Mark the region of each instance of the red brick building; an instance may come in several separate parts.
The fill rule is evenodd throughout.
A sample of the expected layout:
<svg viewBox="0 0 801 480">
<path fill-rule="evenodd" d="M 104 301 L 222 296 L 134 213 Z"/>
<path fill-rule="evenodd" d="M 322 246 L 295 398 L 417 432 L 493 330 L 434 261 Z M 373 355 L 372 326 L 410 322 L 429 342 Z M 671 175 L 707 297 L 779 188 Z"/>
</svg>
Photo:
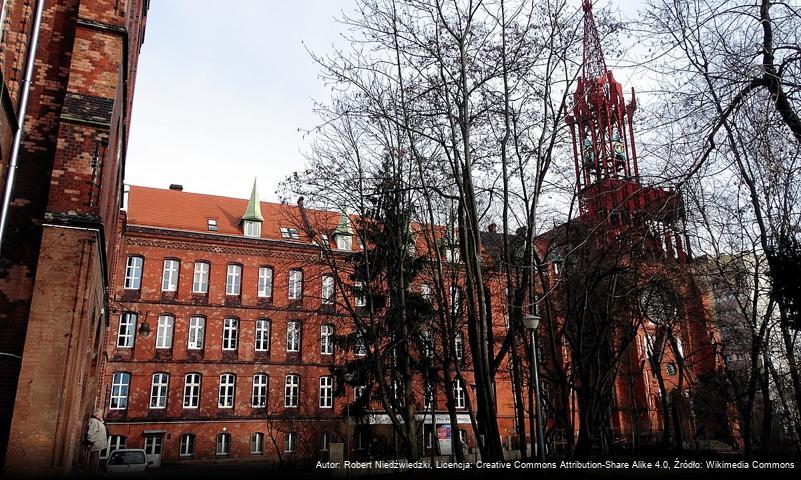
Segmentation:
<svg viewBox="0 0 801 480">
<path fill-rule="evenodd" d="M 352 422 L 348 438 L 347 404 L 353 401 L 358 387 L 335 385 L 331 369 L 360 354 L 359 349 L 337 347 L 327 336 L 342 335 L 353 328 L 328 278 L 330 270 L 321 260 L 321 248 L 300 228 L 300 207 L 259 202 L 254 191 L 250 201 L 184 192 L 178 185 L 166 190 L 132 186 L 127 211 L 122 213 L 124 233 L 116 270 L 102 393 L 113 447 L 145 447 L 156 461 L 273 461 L 277 458 L 324 457 L 330 442 L 350 442 L 352 458 L 367 454 L 368 444 L 388 431 L 388 419 L 377 409 L 364 426 Z M 305 210 L 328 235 L 331 251 L 346 253 L 359 252 L 359 242 L 338 238 L 337 231 L 349 222 L 338 213 Z M 464 396 L 472 394 L 467 385 L 460 387 L 459 422 L 469 446 L 475 446 Z M 498 385 L 502 422 L 507 434 L 511 434 L 512 415 L 508 382 Z M 446 424 L 444 398 L 436 398 L 436 425 Z M 425 431 L 429 448 L 432 436 L 430 424 Z M 419 412 L 424 412 L 421 386 Z M 472 378 L 468 367 L 464 378 Z"/>
<path fill-rule="evenodd" d="M 0 185 L 9 200 L 0 245 L 0 365 L 0 450 L 5 474 L 13 476 L 64 475 L 83 460 L 81 442 L 85 423 L 95 403 L 101 352 L 107 324 L 109 274 L 114 267 L 118 217 L 129 125 L 139 51 L 144 38 L 147 0 L 4 0 L 2 4 L 2 43 L 0 49 L 3 112 L 0 128 Z M 10 141 L 24 121 L 16 167 L 11 169 Z M 21 116 L 26 66 L 31 65 L 32 74 L 26 114 Z M 38 49 L 30 48 L 33 39 L 38 37 Z M 34 63 L 26 62 L 30 51 Z"/>
</svg>

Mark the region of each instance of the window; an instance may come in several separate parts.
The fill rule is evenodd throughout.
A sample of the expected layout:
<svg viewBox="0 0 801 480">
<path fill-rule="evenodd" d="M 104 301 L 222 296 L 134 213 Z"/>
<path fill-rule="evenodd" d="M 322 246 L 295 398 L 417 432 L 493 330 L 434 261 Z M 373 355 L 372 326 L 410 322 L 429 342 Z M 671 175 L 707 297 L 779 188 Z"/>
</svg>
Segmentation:
<svg viewBox="0 0 801 480">
<path fill-rule="evenodd" d="M 679 337 L 675 337 L 675 346 L 677 351 L 676 352 L 678 355 L 678 357 L 683 358 L 684 356 L 683 348 L 681 340 Z"/>
<path fill-rule="evenodd" d="M 258 286 L 258 298 L 272 298 L 273 282 L 273 269 L 270 267 L 259 267 Z"/>
<path fill-rule="evenodd" d="M 428 410 L 433 408 L 434 404 L 434 391 L 433 387 L 430 383 L 426 383 L 424 389 L 424 409 Z"/>
<path fill-rule="evenodd" d="M 289 300 L 297 300 L 301 299 L 302 295 L 303 283 L 303 272 L 300 270 L 289 270 L 288 292 L 288 296 Z"/>
<path fill-rule="evenodd" d="M 117 342 L 117 347 L 124 348 L 132 348 L 134 344 L 134 335 L 136 322 L 138 317 L 136 313 L 126 312 L 120 318 Z"/>
<path fill-rule="evenodd" d="M 188 336 L 188 349 L 192 349 L 194 350 L 203 349 L 205 324 L 205 318 L 201 317 L 190 317 Z"/>
<path fill-rule="evenodd" d="M 251 454 L 263 454 L 264 438 L 264 434 L 260 432 L 256 432 L 251 435 Z"/>
<path fill-rule="evenodd" d="M 131 375 L 126 372 L 114 372 L 112 379 L 112 383 L 109 407 L 110 410 L 123 410 L 127 408 L 128 395 Z"/>
<path fill-rule="evenodd" d="M 228 373 L 220 375 L 219 393 L 218 398 L 218 408 L 233 408 L 234 403 L 235 381 L 235 375 Z"/>
<path fill-rule="evenodd" d="M 151 434 L 147 435 L 146 434 L 144 447 L 146 455 L 161 455 L 163 447 L 163 434 Z"/>
<path fill-rule="evenodd" d="M 217 231 L 218 229 L 217 219 L 207 219 L 207 227 L 209 231 Z"/>
<path fill-rule="evenodd" d="M 284 436 L 284 453 L 293 453 L 296 451 L 297 437 L 297 432 L 286 432 Z"/>
<path fill-rule="evenodd" d="M 320 378 L 319 405 L 320 408 L 332 408 L 333 404 L 333 378 L 330 376 L 324 376 Z"/>
<path fill-rule="evenodd" d="M 299 233 L 297 228 L 281 227 L 280 226 L 280 231 L 282 238 L 289 239 L 299 239 Z"/>
<path fill-rule="evenodd" d="M 124 282 L 124 289 L 139 290 L 141 286 L 141 279 L 143 263 L 143 258 L 138 256 L 129 256 L 127 259 L 126 270 Z"/>
<path fill-rule="evenodd" d="M 248 237 L 255 237 L 257 238 L 261 236 L 261 222 L 255 221 L 250 221 L 246 220 L 244 223 L 244 235 Z"/>
<path fill-rule="evenodd" d="M 108 457 L 111 453 L 117 450 L 126 448 L 127 439 L 125 436 L 117 435 L 110 435 L 108 438 L 108 447 L 100 452 L 100 458 L 104 458 Z"/>
<path fill-rule="evenodd" d="M 290 374 L 285 376 L 285 407 L 298 407 L 299 385 L 299 376 L 295 374 Z"/>
<path fill-rule="evenodd" d="M 328 432 L 322 432 L 321 437 L 320 447 L 320 451 L 325 452 L 329 451 L 330 443 L 330 433 Z"/>
<path fill-rule="evenodd" d="M 201 385 L 201 375 L 198 373 L 190 373 L 185 376 L 185 380 L 183 400 L 183 408 L 198 408 L 199 406 L 200 391 Z"/>
<path fill-rule="evenodd" d="M 328 235 L 326 234 L 321 234 L 321 239 L 323 243 L 322 247 L 323 246 L 327 248 L 330 246 L 330 239 Z"/>
<path fill-rule="evenodd" d="M 230 264 L 227 266 L 226 289 L 226 295 L 240 295 L 241 287 L 241 280 L 242 266 L 234 264 Z"/>
<path fill-rule="evenodd" d="M 335 302 L 336 295 L 334 277 L 329 275 L 322 276 L 322 282 L 321 297 L 323 305 L 333 305 Z"/>
<path fill-rule="evenodd" d="M 301 325 L 299 321 L 289 321 L 287 325 L 287 335 L 286 348 L 287 352 L 299 352 L 300 348 Z"/>
<path fill-rule="evenodd" d="M 365 283 L 362 281 L 355 281 L 353 285 L 353 291 L 355 298 L 355 307 L 365 307 L 367 303 L 366 298 Z"/>
<path fill-rule="evenodd" d="M 464 355 L 464 347 L 463 336 L 461 332 L 456 332 L 454 339 L 454 347 L 455 355 L 457 360 L 462 360 Z"/>
<path fill-rule="evenodd" d="M 320 353 L 323 355 L 332 355 L 334 347 L 333 342 L 334 327 L 330 324 L 325 324 L 320 326 Z"/>
<path fill-rule="evenodd" d="M 229 455 L 230 451 L 230 434 L 226 433 L 221 433 L 217 435 L 216 442 L 216 455 L 222 456 Z"/>
<path fill-rule="evenodd" d="M 345 234 L 336 234 L 335 237 L 336 248 L 340 250 L 352 250 L 352 239 L 351 235 Z"/>
<path fill-rule="evenodd" d="M 174 318 L 169 315 L 160 315 L 158 321 L 156 340 L 156 344 L 155 348 L 160 349 L 170 349 L 172 345 L 174 322 Z"/>
<path fill-rule="evenodd" d="M 238 320 L 234 318 L 226 318 L 224 321 L 223 331 L 222 348 L 224 350 L 236 350 L 238 337 Z"/>
<path fill-rule="evenodd" d="M 255 334 L 255 351 L 269 351 L 270 343 L 270 321 L 262 319 L 256 321 Z"/>
<path fill-rule="evenodd" d="M 426 300 L 431 301 L 432 299 L 432 290 L 431 285 L 425 283 L 420 285 L 420 293 L 422 297 Z"/>
<path fill-rule="evenodd" d="M 357 333 L 354 348 L 354 354 L 357 356 L 364 356 L 367 354 L 367 350 L 365 342 L 362 336 Z"/>
<path fill-rule="evenodd" d="M 180 445 L 179 456 L 190 456 L 194 455 L 195 438 L 194 434 L 182 434 L 180 440 Z"/>
<path fill-rule="evenodd" d="M 423 351 L 424 358 L 429 359 L 433 358 L 434 351 L 433 348 L 434 347 L 433 338 L 431 331 L 427 330 L 423 330 L 421 333 L 421 339 Z"/>
<path fill-rule="evenodd" d="M 454 383 L 454 396 L 456 408 L 462 409 L 466 408 L 466 401 L 464 385 L 464 381 L 458 378 Z"/>
<path fill-rule="evenodd" d="M 179 268 L 179 264 L 178 260 L 168 259 L 164 261 L 163 268 L 162 287 L 162 291 L 177 291 Z"/>
<path fill-rule="evenodd" d="M 210 264 L 206 262 L 195 262 L 194 266 L 193 287 L 192 292 L 204 294 L 208 292 L 208 283 L 210 267 Z"/>
<path fill-rule="evenodd" d="M 168 388 L 168 381 L 169 377 L 167 373 L 155 373 L 152 378 L 150 402 L 150 409 L 161 409 L 166 408 Z"/>
<path fill-rule="evenodd" d="M 268 389 L 268 376 L 265 374 L 257 374 L 253 377 L 252 400 L 252 407 L 264 407 L 267 405 Z"/>
<path fill-rule="evenodd" d="M 354 388 L 354 400 L 358 400 L 363 397 L 366 391 L 366 387 L 363 385 L 359 385 Z"/>
</svg>

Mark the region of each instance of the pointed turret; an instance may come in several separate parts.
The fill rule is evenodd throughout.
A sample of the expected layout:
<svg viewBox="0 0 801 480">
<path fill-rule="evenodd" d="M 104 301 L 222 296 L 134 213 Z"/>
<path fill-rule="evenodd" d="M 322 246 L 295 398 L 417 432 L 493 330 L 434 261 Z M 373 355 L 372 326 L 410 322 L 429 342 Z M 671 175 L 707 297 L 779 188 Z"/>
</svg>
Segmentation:
<svg viewBox="0 0 801 480">
<path fill-rule="evenodd" d="M 257 190 L 257 179 L 254 179 L 252 190 L 246 209 L 242 217 L 242 221 L 250 221 L 263 222 L 264 220 L 260 208 L 260 203 Z"/>
<path fill-rule="evenodd" d="M 338 249 L 343 250 L 352 250 L 352 241 L 353 231 L 351 225 L 350 219 L 345 209 L 344 208 L 340 214 L 338 223 L 333 232 L 333 236 Z"/>
</svg>

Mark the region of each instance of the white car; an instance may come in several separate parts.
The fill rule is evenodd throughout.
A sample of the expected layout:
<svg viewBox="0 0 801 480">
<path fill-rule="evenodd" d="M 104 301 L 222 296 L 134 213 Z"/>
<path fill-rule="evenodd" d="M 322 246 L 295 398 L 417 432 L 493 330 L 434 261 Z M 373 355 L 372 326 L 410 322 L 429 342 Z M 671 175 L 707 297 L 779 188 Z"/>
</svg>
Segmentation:
<svg viewBox="0 0 801 480">
<path fill-rule="evenodd" d="M 111 452 L 105 464 L 105 472 L 110 475 L 123 475 L 130 474 L 145 475 L 152 463 L 147 460 L 147 456 L 144 449 L 119 449 Z"/>
</svg>

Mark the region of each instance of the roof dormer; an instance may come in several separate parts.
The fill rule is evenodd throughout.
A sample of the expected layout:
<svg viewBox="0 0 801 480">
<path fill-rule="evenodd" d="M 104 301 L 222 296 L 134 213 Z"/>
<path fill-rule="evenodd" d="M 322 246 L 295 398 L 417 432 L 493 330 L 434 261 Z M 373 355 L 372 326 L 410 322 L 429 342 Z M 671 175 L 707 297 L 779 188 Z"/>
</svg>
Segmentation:
<svg viewBox="0 0 801 480">
<path fill-rule="evenodd" d="M 352 250 L 352 239 L 353 233 L 350 222 L 350 219 L 344 209 L 340 215 L 338 223 L 333 232 L 333 236 L 338 250 Z"/>
<path fill-rule="evenodd" d="M 243 226 L 243 231 L 245 236 L 259 238 L 261 235 L 261 226 L 264 220 L 260 208 L 260 203 L 257 191 L 257 181 L 254 179 L 251 195 L 244 213 L 241 219 Z"/>
</svg>

